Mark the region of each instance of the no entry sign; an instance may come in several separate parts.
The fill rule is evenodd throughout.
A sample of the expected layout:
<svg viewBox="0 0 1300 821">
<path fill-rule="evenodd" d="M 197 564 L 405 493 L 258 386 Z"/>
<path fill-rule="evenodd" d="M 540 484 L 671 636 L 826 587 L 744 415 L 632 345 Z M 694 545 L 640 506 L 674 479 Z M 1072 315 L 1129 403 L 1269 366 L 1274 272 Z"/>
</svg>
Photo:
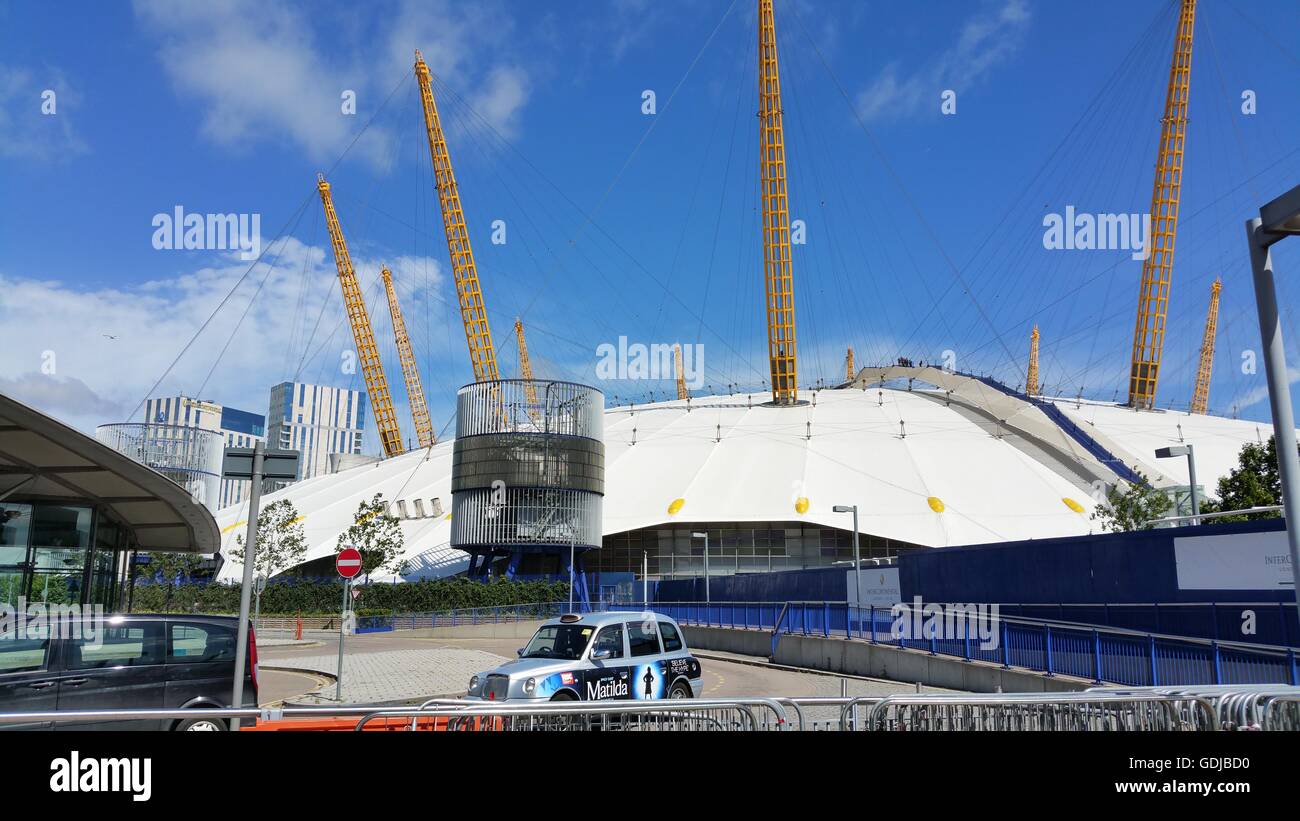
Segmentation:
<svg viewBox="0 0 1300 821">
<path fill-rule="evenodd" d="M 362 557 L 358 550 L 350 546 L 340 551 L 336 557 L 336 569 L 340 576 L 347 579 L 353 578 L 361 572 L 362 566 Z"/>
</svg>

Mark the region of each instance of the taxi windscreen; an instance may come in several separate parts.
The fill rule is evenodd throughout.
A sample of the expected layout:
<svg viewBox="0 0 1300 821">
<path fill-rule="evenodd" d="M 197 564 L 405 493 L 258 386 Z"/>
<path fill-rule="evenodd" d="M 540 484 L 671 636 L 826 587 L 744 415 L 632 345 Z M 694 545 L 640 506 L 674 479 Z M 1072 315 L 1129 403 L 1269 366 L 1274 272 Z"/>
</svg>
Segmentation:
<svg viewBox="0 0 1300 821">
<path fill-rule="evenodd" d="M 577 624 L 543 625 L 530 641 L 521 656 L 525 658 L 549 658 L 575 660 L 579 659 L 592 635 L 594 629 L 590 626 Z"/>
</svg>

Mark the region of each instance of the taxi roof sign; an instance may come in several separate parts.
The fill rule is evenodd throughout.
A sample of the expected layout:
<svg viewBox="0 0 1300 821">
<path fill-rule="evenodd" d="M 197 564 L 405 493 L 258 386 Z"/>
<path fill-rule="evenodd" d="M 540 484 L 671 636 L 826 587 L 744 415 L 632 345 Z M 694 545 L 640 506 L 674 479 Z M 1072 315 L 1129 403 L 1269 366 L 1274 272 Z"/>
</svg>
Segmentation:
<svg viewBox="0 0 1300 821">
<path fill-rule="evenodd" d="M 560 618 L 561 623 L 573 623 L 581 620 L 581 615 L 570 613 L 568 614 L 563 614 Z"/>
</svg>

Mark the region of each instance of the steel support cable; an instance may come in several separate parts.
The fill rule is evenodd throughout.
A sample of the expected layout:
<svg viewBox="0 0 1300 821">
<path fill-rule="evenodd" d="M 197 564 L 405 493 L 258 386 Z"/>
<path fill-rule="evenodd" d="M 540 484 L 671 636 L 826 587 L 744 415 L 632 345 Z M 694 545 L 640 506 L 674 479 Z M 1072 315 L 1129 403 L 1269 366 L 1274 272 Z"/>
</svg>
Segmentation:
<svg viewBox="0 0 1300 821">
<path fill-rule="evenodd" d="M 1129 135 L 1130 146 L 1118 152 L 1110 141 L 1084 140 L 1085 135 L 1077 121 L 1053 155 L 1053 159 L 1068 146 L 1079 146 L 1082 150 L 1064 152 L 1065 164 L 1061 165 L 1049 161 L 1035 177 L 1050 188 L 1052 177 L 1059 178 L 1063 183 L 1084 179 L 1086 193 L 1102 184 L 1103 175 L 1079 173 L 1083 167 L 1098 164 L 1094 149 L 1111 148 L 1110 154 L 1117 154 L 1122 158 L 1135 158 L 1138 153 L 1130 145 L 1138 141 L 1137 131 L 1120 127 L 1115 130 Z M 1116 69 L 1085 112 L 1084 119 L 1088 119 L 1088 112 L 1105 100 L 1113 103 L 1116 99 L 1111 89 L 1115 87 L 1132 89 L 1133 85 L 1120 82 L 1135 70 L 1138 58 L 1147 53 L 1146 39 L 1153 38 L 1158 28 L 1154 21 Z M 1135 116 L 1127 112 L 1137 94 L 1130 90 L 1129 94 L 1119 98 L 1121 104 L 1100 106 L 1101 121 L 1088 120 L 1097 132 L 1106 133 L 1112 130 L 1112 121 L 1121 119 L 1130 121 Z M 1043 294 L 1043 289 L 1029 287 L 1029 283 L 1042 280 L 1042 273 L 1021 264 L 1018 274 L 1014 274 L 1010 285 L 1001 282 L 1003 289 L 1015 294 Z M 1066 267 L 1078 268 L 1087 263 L 1070 255 L 1057 254 L 1049 265 L 1057 274 Z M 1122 179 L 1130 179 L 1136 191 L 1137 175 L 1108 175 L 1113 196 Z M 1025 236 L 1021 244 L 1021 260 L 1027 255 L 1039 237 L 1035 234 Z M 1041 304 L 1034 309 L 1035 318 L 1040 324 L 1053 325 L 1052 319 L 1041 315 L 1044 309 Z M 1004 303 L 992 314 L 999 322 L 1011 308 L 1010 303 Z M 991 257 L 985 265 L 986 272 L 993 267 Z M 1044 347 L 1050 356 L 1050 343 Z M 978 322 L 972 316 L 970 326 Z"/>
<path fill-rule="evenodd" d="M 576 211 L 584 217 L 584 227 L 589 225 L 632 263 L 639 270 L 661 288 L 666 286 L 640 260 L 637 255 L 631 253 L 611 235 L 587 212 L 565 194 L 563 190 L 538 169 L 519 149 L 506 139 L 470 105 L 452 91 L 451 95 L 457 99 L 465 106 L 465 110 L 482 120 L 502 144 L 515 154 L 535 173 L 553 189 Z M 672 294 L 674 300 L 690 317 L 699 318 L 700 314 L 695 311 L 694 307 L 676 295 Z M 744 358 L 742 353 L 735 349 L 726 338 L 718 334 L 706 322 L 705 327 L 709 329 L 727 349 Z M 569 246 L 577 251 L 576 236 L 569 241 Z M 755 373 L 761 372 L 750 364 Z M 590 260 L 584 257 L 590 264 Z"/>
<path fill-rule="evenodd" d="M 278 265 L 281 254 L 290 236 L 296 228 L 306 208 L 306 201 L 300 208 L 292 226 L 286 234 L 279 240 L 280 246 L 274 256 L 274 262 L 266 265 L 266 272 L 244 309 L 205 377 L 195 393 L 202 397 L 208 383 L 228 350 L 230 345 L 238 335 L 244 321 L 263 290 L 266 284 Z"/>
<path fill-rule="evenodd" d="M 139 412 L 147 400 L 167 377 L 194 343 L 242 284 L 252 271 L 260 262 L 270 244 L 261 249 L 257 259 L 253 260 L 232 288 L 213 310 L 163 373 L 154 383 L 127 418 L 131 419 Z M 400 81 L 393 89 L 377 111 L 350 142 L 330 168 L 330 173 L 339 165 L 373 123 L 401 84 Z M 315 194 L 314 186 L 313 191 L 306 196 L 295 213 L 300 214 L 302 210 Z M 271 244 L 283 236 L 287 227 L 294 218 L 289 218 L 282 227 Z"/>
<path fill-rule="evenodd" d="M 729 179 L 733 160 L 736 136 L 739 127 L 741 105 L 744 95 L 744 84 L 742 80 L 745 76 L 757 47 L 755 40 L 751 38 L 752 49 L 746 48 L 746 59 L 740 63 L 738 69 L 736 102 L 732 120 L 732 129 L 722 176 L 722 187 L 715 216 L 713 236 L 708 261 L 701 305 L 707 311 L 707 300 L 715 265 L 722 219 L 726 204 L 727 183 Z M 703 310 L 697 327 L 696 336 L 697 341 L 703 337 Z M 677 255 L 681 248 L 681 240 L 674 255 L 673 268 L 676 269 Z M 722 106 L 718 106 L 716 111 L 720 114 Z M 713 139 L 713 132 L 710 133 L 710 144 Z M 681 237 L 685 238 L 685 225 Z M 718 119 L 714 120 L 715 130 Z M 694 193 L 692 199 L 692 207 L 694 202 Z"/>
<path fill-rule="evenodd" d="M 1028 195 L 1040 176 L 1050 168 L 1057 154 L 1065 147 L 1092 110 L 1099 104 L 1120 73 L 1118 69 L 1105 82 L 1061 140 L 1026 184 L 1019 195 L 1013 200 L 998 222 L 975 250 L 967 264 L 971 265 L 994 238 L 1000 228 L 1012 215 L 1021 199 Z M 1157 24 L 1166 12 L 1160 11 L 1148 26 L 1147 32 L 1140 36 L 1121 63 L 1121 68 L 1127 60 L 1137 54 L 1147 34 L 1155 30 Z M 933 302 L 930 308 L 917 326 L 918 331 L 929 318 L 957 283 L 951 280 L 941 295 L 939 301 Z M 904 343 L 904 347 L 912 341 L 910 336 Z"/>
<path fill-rule="evenodd" d="M 464 142 L 480 154 L 517 209 L 525 223 L 538 237 L 547 254 L 554 260 L 564 274 L 570 273 L 546 240 L 547 232 L 543 231 L 533 219 L 530 210 L 525 207 L 492 160 L 489 149 L 477 139 L 469 139 Z M 450 105 L 447 109 L 452 121 L 461 123 L 462 133 L 473 134 L 475 124 L 461 105 Z M 526 232 L 519 232 L 527 255 L 534 263 L 537 271 L 542 272 L 546 270 L 534 249 Z M 600 310 L 590 314 L 608 339 L 613 332 Z M 431 78 L 438 82 L 440 96 L 456 100 L 456 96 L 439 79 Z M 527 318 L 529 311 L 525 309 L 514 314 L 521 318 Z M 525 175 L 519 175 L 520 183 L 526 188 Z M 480 133 L 491 135 L 485 128 Z M 586 346 L 586 352 L 590 351 L 592 346 Z"/>
<path fill-rule="evenodd" d="M 843 244 L 832 241 L 829 214 L 824 208 L 820 215 L 826 244 L 838 257 L 840 269 L 836 278 L 841 294 L 839 304 L 845 329 L 855 329 L 860 324 L 852 319 L 850 312 L 856 311 L 857 318 L 870 316 L 885 320 L 890 338 L 898 339 L 894 324 L 894 310 L 884 311 L 874 314 L 858 292 L 846 282 L 850 268 Z M 866 277 L 875 295 L 875 306 L 886 304 L 856 219 L 849 219 L 847 227 L 848 232 L 855 240 L 862 263 L 866 269 Z M 821 148 L 821 154 L 829 164 L 833 162 L 830 148 L 822 130 L 814 129 L 809 133 L 801 107 L 796 109 L 797 124 L 811 153 L 814 148 Z M 859 344 L 859 350 L 882 364 L 889 359 L 889 348 L 874 341 L 875 335 L 858 336 L 856 331 L 850 330 L 850 341 Z M 835 186 L 835 191 L 847 212 L 849 200 L 844 188 L 844 174 L 834 174 L 831 178 Z M 824 193 L 825 186 L 816 165 L 811 164 L 819 193 Z M 802 65 L 796 60 L 789 61 L 795 75 L 802 70 Z M 869 206 L 862 209 L 869 223 L 875 225 Z M 903 306 L 911 314 L 911 300 L 903 300 Z M 798 77 L 793 77 L 792 86 L 798 87 Z M 813 134 L 823 138 L 814 142 Z M 880 243 L 886 251 L 889 245 Z M 824 204 L 826 198 L 818 197 Z M 864 185 L 862 190 L 870 189 Z"/>
<path fill-rule="evenodd" d="M 904 185 L 902 180 L 884 155 L 883 150 L 863 120 L 861 114 L 853 104 L 842 84 L 807 31 L 797 10 L 791 7 L 795 18 L 822 64 L 854 116 L 856 122 L 867 137 L 878 157 L 901 192 L 910 209 L 921 224 L 926 234 L 956 278 L 975 309 L 983 317 L 1004 351 L 1012 367 L 1017 367 L 1018 360 L 1007 345 L 1000 332 L 989 322 L 983 308 L 973 295 L 958 268 L 949 256 L 941 243 L 937 234 Z"/>
<path fill-rule="evenodd" d="M 522 159 L 528 167 L 544 180 L 581 213 L 580 209 L 570 200 L 533 165 L 480 114 L 466 101 L 444 83 L 439 80 L 439 90 L 444 99 L 450 100 L 455 104 L 449 107 L 449 111 L 454 112 L 453 116 L 460 116 L 461 112 L 465 112 L 465 117 L 471 115 L 479 120 L 487 133 L 495 137 L 502 146 L 509 148 Z M 588 257 L 584 251 L 574 245 L 574 250 L 581 261 L 585 262 L 604 279 L 611 292 L 619 296 L 625 304 L 629 304 L 634 313 L 636 309 L 619 290 L 616 283 L 606 275 L 604 269 Z M 538 286 L 532 299 L 519 315 L 524 316 L 529 312 L 536 299 L 544 289 L 544 284 Z M 569 273 L 568 268 L 558 255 L 551 251 L 556 264 L 562 273 Z M 527 211 L 520 206 L 527 222 L 541 236 L 546 236 L 536 226 L 528 215 Z M 591 346 L 584 343 L 579 346 L 584 353 L 590 352 Z M 603 323 L 602 312 L 596 311 L 597 321 Z M 545 269 L 540 269 L 548 277 L 553 277 L 554 273 Z M 507 189 L 511 196 L 514 197 L 513 190 Z M 665 293 L 671 293 L 670 289 L 664 288 Z M 674 299 L 680 303 L 680 299 L 674 295 Z M 520 175 L 521 180 L 526 179 L 525 175 Z M 612 332 L 606 327 L 607 335 Z M 485 150 L 476 144 L 475 148 Z M 597 224 L 597 229 L 603 232 Z"/>
<path fill-rule="evenodd" d="M 1095 274 L 1059 296 L 1048 305 L 1054 305 L 1072 298 L 1080 291 L 1088 287 L 1103 276 L 1114 273 L 1115 268 L 1125 262 L 1121 260 Z M 1212 203 L 1203 206 L 1198 210 L 1184 217 L 1180 215 L 1180 227 L 1184 227 L 1196 217 L 1209 213 Z M 1300 146 L 1292 150 L 1253 176 L 1257 177 L 1269 172 L 1277 165 L 1292 156 L 1300 154 Z M 1030 315 L 1021 319 L 1020 323 L 1030 322 L 1034 317 Z M 992 343 L 986 342 L 980 344 L 981 348 Z M 1233 192 L 1228 192 L 1218 199 L 1228 196 Z M 1239 188 L 1246 183 L 1243 182 L 1236 187 Z"/>
</svg>

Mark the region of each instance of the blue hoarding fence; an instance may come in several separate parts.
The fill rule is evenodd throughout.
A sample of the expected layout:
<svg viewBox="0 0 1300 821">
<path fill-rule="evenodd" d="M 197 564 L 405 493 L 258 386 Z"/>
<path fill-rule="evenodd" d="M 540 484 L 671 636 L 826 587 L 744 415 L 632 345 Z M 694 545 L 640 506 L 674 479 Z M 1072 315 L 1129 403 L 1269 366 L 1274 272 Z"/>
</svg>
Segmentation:
<svg viewBox="0 0 1300 821">
<path fill-rule="evenodd" d="M 943 628 L 931 630 L 930 610 L 906 608 L 858 607 L 845 602 L 812 602 L 655 603 L 654 609 L 687 625 L 771 631 L 774 651 L 783 633 L 867 641 L 975 661 L 1130 686 L 1287 683 L 1299 685 L 1295 649 L 1189 638 L 1087 625 L 1009 617 L 969 605 L 944 610 Z"/>
</svg>

